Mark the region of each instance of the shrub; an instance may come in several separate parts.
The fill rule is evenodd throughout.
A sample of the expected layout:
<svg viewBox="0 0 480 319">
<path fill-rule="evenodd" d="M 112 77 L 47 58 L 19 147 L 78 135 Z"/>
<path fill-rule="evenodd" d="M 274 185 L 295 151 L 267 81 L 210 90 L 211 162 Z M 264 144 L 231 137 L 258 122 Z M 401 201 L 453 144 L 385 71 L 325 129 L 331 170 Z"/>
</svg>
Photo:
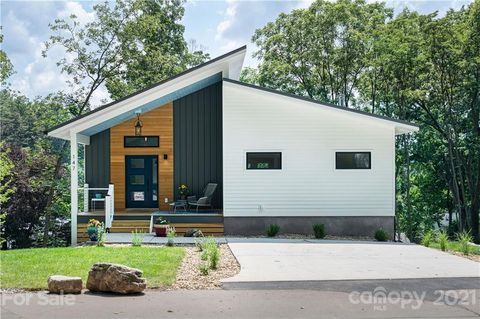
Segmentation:
<svg viewBox="0 0 480 319">
<path fill-rule="evenodd" d="M 421 243 L 422 245 L 426 247 L 430 247 L 431 244 L 434 236 L 433 237 L 433 232 L 430 230 L 426 232 L 425 233 L 422 238 Z"/>
<path fill-rule="evenodd" d="M 275 237 L 278 233 L 280 229 L 280 226 L 276 224 L 271 224 L 267 230 L 267 235 L 270 237 Z"/>
<path fill-rule="evenodd" d="M 103 247 L 105 244 L 107 234 L 104 226 L 103 223 L 98 227 L 97 228 L 97 239 L 96 246 L 101 247 Z"/>
<path fill-rule="evenodd" d="M 208 263 L 201 263 L 199 266 L 200 273 L 205 276 L 208 275 L 209 271 L 209 267 Z"/>
<path fill-rule="evenodd" d="M 220 257 L 220 250 L 218 246 L 218 245 L 214 244 L 216 245 L 211 246 L 210 251 L 210 268 L 213 269 L 217 269 L 219 263 Z"/>
<path fill-rule="evenodd" d="M 324 224 L 314 224 L 313 227 L 314 234 L 315 238 L 319 239 L 323 239 L 325 236 L 325 228 Z"/>
<path fill-rule="evenodd" d="M 132 231 L 132 246 L 136 247 L 140 247 L 142 245 L 144 237 L 144 235 L 143 231 L 141 232 L 136 229 L 134 230 L 136 231 Z"/>
<path fill-rule="evenodd" d="M 389 236 L 387 232 L 381 228 L 377 230 L 376 229 L 374 236 L 374 237 L 377 241 L 384 242 L 388 240 L 389 238 Z"/>
<path fill-rule="evenodd" d="M 212 269 L 217 269 L 220 259 L 220 250 L 218 245 L 213 237 L 210 237 L 206 239 L 198 242 L 196 244 L 202 252 L 201 256 L 201 260 L 204 261 L 207 266 Z"/>
<path fill-rule="evenodd" d="M 460 245 L 460 249 L 463 254 L 465 255 L 469 255 L 471 247 L 470 248 L 470 243 L 473 239 L 473 238 L 470 233 L 471 232 L 464 231 L 462 232 L 457 234 L 457 239 Z"/>
<path fill-rule="evenodd" d="M 448 248 L 448 235 L 447 231 L 443 230 L 439 232 L 438 239 L 440 246 L 440 247 L 442 251 L 446 251 Z"/>
<path fill-rule="evenodd" d="M 166 237 L 167 235 L 167 241 L 166 245 L 170 247 L 173 247 L 174 245 L 174 239 L 176 235 L 176 232 L 174 227 L 169 227 L 167 231 Z"/>
</svg>

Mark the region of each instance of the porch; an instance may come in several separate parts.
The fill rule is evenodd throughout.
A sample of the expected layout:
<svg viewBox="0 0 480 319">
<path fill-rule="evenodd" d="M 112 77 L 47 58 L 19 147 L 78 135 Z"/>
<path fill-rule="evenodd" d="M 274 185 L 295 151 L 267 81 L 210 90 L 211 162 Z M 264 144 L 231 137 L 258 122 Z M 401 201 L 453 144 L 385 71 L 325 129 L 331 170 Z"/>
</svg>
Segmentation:
<svg viewBox="0 0 480 319">
<path fill-rule="evenodd" d="M 221 209 L 197 210 L 175 211 L 161 211 L 155 208 L 147 209 L 143 209 L 137 208 L 112 210 L 108 213 L 106 208 L 111 205 L 106 204 L 104 209 L 98 209 L 79 212 L 77 216 L 77 242 L 83 242 L 88 240 L 87 231 L 87 225 L 89 220 L 93 218 L 103 222 L 109 228 L 111 236 L 119 236 L 124 239 L 131 238 L 131 233 L 134 231 L 142 232 L 146 234 L 145 238 L 155 236 L 150 231 L 153 223 L 154 224 L 156 218 L 161 217 L 169 222 L 175 229 L 177 236 L 183 236 L 187 230 L 195 228 L 201 230 L 205 236 L 223 236 L 224 227 L 223 222 L 223 214 Z M 89 207 L 86 201 L 85 207 Z M 109 199 L 107 194 L 106 203 Z"/>
</svg>

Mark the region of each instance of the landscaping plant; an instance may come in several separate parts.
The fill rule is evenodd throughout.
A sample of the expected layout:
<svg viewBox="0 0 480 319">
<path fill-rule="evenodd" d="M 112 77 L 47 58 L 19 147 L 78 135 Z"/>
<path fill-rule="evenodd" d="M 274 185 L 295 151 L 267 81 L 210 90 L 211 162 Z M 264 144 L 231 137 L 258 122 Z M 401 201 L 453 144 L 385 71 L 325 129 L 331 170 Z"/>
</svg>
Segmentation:
<svg viewBox="0 0 480 319">
<path fill-rule="evenodd" d="M 421 242 L 422 245 L 426 247 L 430 247 L 431 244 L 434 236 L 433 237 L 433 232 L 430 230 L 428 230 L 423 236 Z"/>
<path fill-rule="evenodd" d="M 442 251 L 446 251 L 448 247 L 448 235 L 447 231 L 443 230 L 439 232 L 438 238 L 439 244 Z"/>
<path fill-rule="evenodd" d="M 220 259 L 220 250 L 218 245 L 213 237 L 209 237 L 209 238 L 200 242 L 199 242 L 197 248 L 198 246 L 201 252 L 202 250 L 201 259 L 210 269 L 217 269 Z"/>
<path fill-rule="evenodd" d="M 132 232 L 132 246 L 136 247 L 140 247 L 142 245 L 144 237 L 144 233 L 142 230 L 141 232 L 136 229 L 133 231 Z"/>
<path fill-rule="evenodd" d="M 172 247 L 176 244 L 174 244 L 174 239 L 176 235 L 175 227 L 169 227 L 167 231 L 166 237 L 167 235 L 167 241 L 166 245 L 170 247 Z"/>
<path fill-rule="evenodd" d="M 314 224 L 313 227 L 314 234 L 315 238 L 319 239 L 323 239 L 324 238 L 326 234 L 325 233 L 325 228 L 324 224 Z"/>
<path fill-rule="evenodd" d="M 470 246 L 470 242 L 472 242 L 473 238 L 470 233 L 471 232 L 464 231 L 462 232 L 457 234 L 457 239 L 460 245 L 460 249 L 463 254 L 465 255 L 469 255 L 471 247 Z"/>
<path fill-rule="evenodd" d="M 381 228 L 375 231 L 374 237 L 377 241 L 384 242 L 388 240 L 389 236 L 387 232 Z"/>
<path fill-rule="evenodd" d="M 280 226 L 276 224 L 271 224 L 267 230 L 267 233 L 268 237 L 275 237 L 278 233 L 280 229 Z"/>
<path fill-rule="evenodd" d="M 97 239 L 96 246 L 100 247 L 104 247 L 106 240 L 107 235 L 105 227 L 102 222 L 97 228 Z"/>
<path fill-rule="evenodd" d="M 200 273 L 205 276 L 208 275 L 209 271 L 209 267 L 208 263 L 201 263 L 199 266 Z"/>
</svg>

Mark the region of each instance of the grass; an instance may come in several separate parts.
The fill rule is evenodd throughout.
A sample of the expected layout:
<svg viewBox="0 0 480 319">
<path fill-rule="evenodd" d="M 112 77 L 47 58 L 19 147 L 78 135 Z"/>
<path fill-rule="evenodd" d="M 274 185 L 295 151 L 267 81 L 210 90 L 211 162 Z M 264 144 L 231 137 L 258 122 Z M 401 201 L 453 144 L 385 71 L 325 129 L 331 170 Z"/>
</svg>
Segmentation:
<svg viewBox="0 0 480 319">
<path fill-rule="evenodd" d="M 463 253 L 462 250 L 461 243 L 457 241 L 449 241 L 448 243 L 447 250 Z M 471 245 L 470 243 L 470 254 L 475 255 L 480 255 L 480 248 L 479 246 Z M 440 243 L 436 242 L 432 242 L 430 246 L 432 248 L 441 249 Z"/>
<path fill-rule="evenodd" d="M 184 249 L 179 247 L 94 247 L 62 248 L 41 248 L 0 251 L 0 288 L 9 288 L 42 289 L 47 287 L 47 276 L 56 274 L 81 277 L 85 285 L 90 267 L 97 262 L 107 262 L 121 264 L 143 270 L 149 288 L 159 287 L 175 283 L 177 270 L 185 254 Z"/>
</svg>

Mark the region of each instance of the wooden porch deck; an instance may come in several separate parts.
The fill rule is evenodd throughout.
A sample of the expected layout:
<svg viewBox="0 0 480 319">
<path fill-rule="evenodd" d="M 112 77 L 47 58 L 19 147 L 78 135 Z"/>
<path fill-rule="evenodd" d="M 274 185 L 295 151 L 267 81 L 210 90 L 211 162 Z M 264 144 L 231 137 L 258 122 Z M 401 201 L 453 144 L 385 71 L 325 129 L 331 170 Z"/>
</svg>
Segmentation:
<svg viewBox="0 0 480 319">
<path fill-rule="evenodd" d="M 160 211 L 157 209 L 126 209 L 124 210 L 115 211 L 111 229 L 110 230 L 111 233 L 130 233 L 136 230 L 140 232 L 148 233 L 150 225 L 151 215 L 154 212 L 168 221 L 170 225 L 174 227 L 178 236 L 183 236 L 187 230 L 195 228 L 201 230 L 204 235 L 209 236 L 224 236 L 223 214 L 222 210 L 213 210 L 194 212 L 196 211 L 189 211 L 185 212 L 182 210 L 176 212 L 168 211 Z M 88 220 L 93 218 L 103 222 L 105 217 L 105 212 L 102 210 L 84 212 L 78 214 L 77 235 L 78 242 L 83 242 L 89 240 L 86 231 Z"/>
</svg>

